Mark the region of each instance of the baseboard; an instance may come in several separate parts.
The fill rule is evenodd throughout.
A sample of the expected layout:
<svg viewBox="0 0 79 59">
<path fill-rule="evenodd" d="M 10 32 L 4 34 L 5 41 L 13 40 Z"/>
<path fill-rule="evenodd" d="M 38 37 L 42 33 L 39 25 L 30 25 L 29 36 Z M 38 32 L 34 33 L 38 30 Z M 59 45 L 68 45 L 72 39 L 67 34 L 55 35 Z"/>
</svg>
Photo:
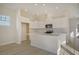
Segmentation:
<svg viewBox="0 0 79 59">
<path fill-rule="evenodd" d="M 9 45 L 7 44 L 17 43 L 13 41 L 9 41 L 11 42 L 6 42 L 0 43 L 0 46 Z"/>
<path fill-rule="evenodd" d="M 21 44 L 21 41 L 17 41 L 19 42 L 14 42 L 17 44 Z"/>
</svg>

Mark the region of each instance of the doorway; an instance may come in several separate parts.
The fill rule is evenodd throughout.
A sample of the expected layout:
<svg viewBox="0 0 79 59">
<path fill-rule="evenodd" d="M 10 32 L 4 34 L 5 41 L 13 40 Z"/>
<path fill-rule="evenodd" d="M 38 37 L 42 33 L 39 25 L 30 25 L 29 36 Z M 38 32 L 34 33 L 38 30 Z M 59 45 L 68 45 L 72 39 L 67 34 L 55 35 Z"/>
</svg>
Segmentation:
<svg viewBox="0 0 79 59">
<path fill-rule="evenodd" d="M 22 39 L 21 37 L 22 40 L 20 41 L 28 41 L 29 43 L 29 23 L 21 23 L 22 29 Z"/>
</svg>

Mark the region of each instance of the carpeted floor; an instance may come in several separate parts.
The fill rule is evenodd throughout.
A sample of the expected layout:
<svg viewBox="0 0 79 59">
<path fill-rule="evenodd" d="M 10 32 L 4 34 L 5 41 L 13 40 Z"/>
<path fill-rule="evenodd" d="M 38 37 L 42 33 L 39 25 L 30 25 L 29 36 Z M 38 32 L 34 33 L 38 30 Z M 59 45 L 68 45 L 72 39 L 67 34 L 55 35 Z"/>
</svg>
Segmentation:
<svg viewBox="0 0 79 59">
<path fill-rule="evenodd" d="M 41 49 L 34 47 L 30 46 L 30 42 L 28 41 L 23 41 L 22 44 L 15 44 L 15 43 L 3 46 L 0 46 L 0 55 L 56 55 L 53 53 L 51 53 Z"/>
</svg>

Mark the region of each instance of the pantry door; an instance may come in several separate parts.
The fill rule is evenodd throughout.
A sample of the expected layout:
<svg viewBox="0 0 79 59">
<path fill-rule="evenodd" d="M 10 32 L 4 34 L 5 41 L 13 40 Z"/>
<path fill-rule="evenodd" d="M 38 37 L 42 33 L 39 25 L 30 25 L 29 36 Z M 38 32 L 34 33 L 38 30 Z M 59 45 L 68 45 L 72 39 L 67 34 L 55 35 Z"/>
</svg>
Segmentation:
<svg viewBox="0 0 79 59">
<path fill-rule="evenodd" d="M 22 41 L 27 40 L 28 39 L 29 29 L 29 23 L 22 23 Z"/>
</svg>

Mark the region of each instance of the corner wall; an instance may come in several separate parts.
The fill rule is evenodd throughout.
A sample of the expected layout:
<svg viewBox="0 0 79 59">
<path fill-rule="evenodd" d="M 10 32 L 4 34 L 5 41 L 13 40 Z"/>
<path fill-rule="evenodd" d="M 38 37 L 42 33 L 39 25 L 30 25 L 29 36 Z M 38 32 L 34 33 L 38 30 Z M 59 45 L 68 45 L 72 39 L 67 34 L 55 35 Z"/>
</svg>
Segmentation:
<svg viewBox="0 0 79 59">
<path fill-rule="evenodd" d="M 16 11 L 12 10 L 12 9 L 1 6 L 0 9 L 0 15 L 10 16 L 10 26 L 1 26 L 0 24 L 0 45 L 3 45 L 11 43 L 17 42 L 17 37 L 16 24 Z"/>
</svg>

